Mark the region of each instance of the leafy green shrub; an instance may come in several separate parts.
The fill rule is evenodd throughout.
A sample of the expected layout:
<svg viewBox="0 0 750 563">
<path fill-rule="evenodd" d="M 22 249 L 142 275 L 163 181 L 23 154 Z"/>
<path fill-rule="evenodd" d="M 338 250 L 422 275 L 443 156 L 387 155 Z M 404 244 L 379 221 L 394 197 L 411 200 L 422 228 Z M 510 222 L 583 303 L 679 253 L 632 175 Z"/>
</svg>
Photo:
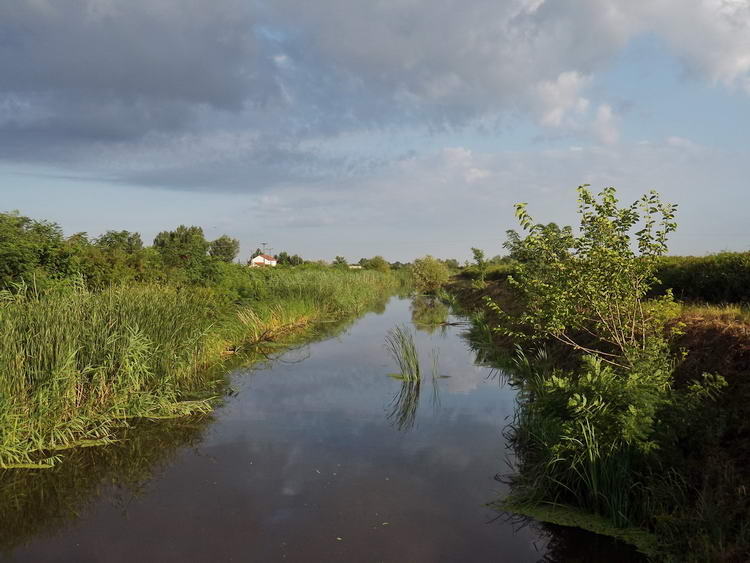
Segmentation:
<svg viewBox="0 0 750 563">
<path fill-rule="evenodd" d="M 530 329 L 535 337 L 551 337 L 579 351 L 599 356 L 603 361 L 624 367 L 632 365 L 635 357 L 649 345 L 649 339 L 662 334 L 661 319 L 651 315 L 643 303 L 653 283 L 656 259 L 667 251 L 667 235 L 675 230 L 674 205 L 662 204 L 657 193 L 651 192 L 629 206 L 620 209 L 614 188 L 606 188 L 596 197 L 583 185 L 578 190 L 580 224 L 578 236 L 568 227 L 553 229 L 534 223 L 523 204 L 517 204 L 516 213 L 521 226 L 529 233 L 521 243 L 525 259 L 517 265 L 516 274 L 507 279 L 518 291 L 524 302 L 524 310 L 516 321 L 526 332 L 502 324 L 499 329 L 512 336 L 525 337 Z M 508 322 L 513 321 L 495 303 L 489 305 Z"/>
<path fill-rule="evenodd" d="M 429 255 L 414 261 L 413 270 L 414 285 L 417 290 L 426 293 L 434 293 L 444 284 L 449 280 L 449 270 L 441 261 Z"/>
<path fill-rule="evenodd" d="M 639 483 L 637 468 L 644 467 L 646 458 L 660 446 L 655 439 L 658 414 L 670 401 L 671 362 L 665 347 L 657 347 L 642 354 L 632 369 L 625 373 L 593 356 L 584 356 L 582 367 L 576 372 L 535 370 L 527 361 L 525 372 L 520 379 L 519 405 L 511 436 L 521 457 L 522 465 L 514 493 L 526 502 L 552 502 L 572 505 L 605 516 L 620 526 L 639 524 L 642 520 Z"/>
</svg>

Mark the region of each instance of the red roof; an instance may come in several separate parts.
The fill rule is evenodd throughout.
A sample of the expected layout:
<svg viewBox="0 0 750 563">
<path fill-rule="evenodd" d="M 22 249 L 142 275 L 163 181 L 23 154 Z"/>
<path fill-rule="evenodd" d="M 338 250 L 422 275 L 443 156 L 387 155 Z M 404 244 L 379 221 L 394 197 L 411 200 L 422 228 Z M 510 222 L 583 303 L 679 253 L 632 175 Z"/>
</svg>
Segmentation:
<svg viewBox="0 0 750 563">
<path fill-rule="evenodd" d="M 265 260 L 272 261 L 276 261 L 276 259 L 272 256 L 270 256 L 265 254 L 261 254 L 252 259 L 254 260 L 257 258 L 264 258 Z"/>
</svg>

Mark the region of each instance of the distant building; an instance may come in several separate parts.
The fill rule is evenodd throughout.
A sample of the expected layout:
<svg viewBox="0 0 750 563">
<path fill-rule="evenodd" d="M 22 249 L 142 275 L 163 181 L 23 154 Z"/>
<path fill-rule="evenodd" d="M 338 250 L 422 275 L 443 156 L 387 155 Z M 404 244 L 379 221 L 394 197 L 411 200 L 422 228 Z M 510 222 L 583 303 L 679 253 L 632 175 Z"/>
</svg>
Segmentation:
<svg viewBox="0 0 750 563">
<path fill-rule="evenodd" d="M 349 269 L 359 270 L 363 269 L 361 265 L 357 264 L 350 264 L 348 265 Z"/>
<path fill-rule="evenodd" d="M 251 259 L 250 264 L 251 267 L 261 267 L 272 266 L 272 267 L 277 265 L 277 260 L 272 256 L 265 254 L 261 254 Z"/>
</svg>

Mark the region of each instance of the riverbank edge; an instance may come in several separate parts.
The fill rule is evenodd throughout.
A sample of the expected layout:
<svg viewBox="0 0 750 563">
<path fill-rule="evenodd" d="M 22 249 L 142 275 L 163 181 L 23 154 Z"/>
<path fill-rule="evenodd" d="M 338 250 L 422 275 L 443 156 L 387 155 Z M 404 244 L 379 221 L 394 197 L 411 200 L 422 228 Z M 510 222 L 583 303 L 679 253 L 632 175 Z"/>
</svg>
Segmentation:
<svg viewBox="0 0 750 563">
<path fill-rule="evenodd" d="M 39 442 L 34 449 L 27 451 L 34 456 L 23 462 L 6 462 L 0 456 L 0 470 L 38 470 L 51 468 L 62 459 L 58 452 L 74 449 L 109 445 L 120 439 L 112 434 L 130 426 L 131 422 L 138 420 L 158 421 L 211 413 L 224 396 L 222 380 L 217 374 L 223 374 L 231 366 L 249 366 L 261 360 L 255 353 L 261 346 L 272 346 L 276 353 L 300 343 L 314 340 L 318 330 L 329 323 L 341 323 L 358 318 L 379 303 L 388 299 L 397 290 L 398 282 L 394 277 L 386 283 L 373 284 L 371 296 L 346 309 L 330 307 L 302 299 L 281 300 L 268 304 L 263 315 L 253 315 L 250 323 L 246 318 L 242 323 L 247 329 L 240 338 L 230 336 L 231 332 L 217 327 L 215 331 L 205 334 L 208 344 L 196 360 L 195 367 L 197 377 L 205 383 L 205 387 L 182 395 L 178 400 L 167 400 L 164 410 L 146 415 L 108 415 L 104 421 L 97 421 L 98 425 L 106 428 L 107 435 L 92 438 L 87 432 L 82 432 L 82 438 L 62 443 Z M 236 305 L 226 312 L 225 322 L 236 323 L 235 316 L 239 316 L 246 307 Z"/>
<path fill-rule="evenodd" d="M 491 505 L 493 509 L 531 518 L 537 521 L 567 527 L 578 528 L 598 535 L 610 537 L 632 546 L 640 553 L 650 559 L 659 556 L 658 537 L 649 531 L 634 527 L 618 528 L 612 525 L 607 519 L 569 506 L 541 505 L 533 505 L 515 502 L 511 499 L 504 499 Z"/>
<path fill-rule="evenodd" d="M 738 314 L 732 311 L 732 306 L 722 308 L 712 305 L 681 304 L 681 312 L 666 327 L 674 354 L 682 357 L 674 372 L 674 386 L 685 387 L 701 378 L 704 373 L 716 373 L 725 378 L 728 386 L 724 393 L 723 411 L 735 413 L 748 410 L 743 404 L 750 401 L 750 324 L 744 311 Z M 503 276 L 480 287 L 471 280 L 455 277 L 443 288 L 469 316 L 478 314 L 482 321 L 485 352 L 489 351 L 488 359 L 502 366 L 511 364 L 516 344 L 508 337 L 490 329 L 500 323 L 498 317 L 487 305 L 488 298 L 512 314 L 519 311 L 521 306 Z M 564 506 L 527 505 L 508 498 L 492 504 L 497 510 L 517 514 L 553 524 L 580 528 L 595 533 L 612 537 L 634 546 L 643 554 L 652 559 L 659 560 L 667 555 L 661 547 L 659 535 L 640 528 L 616 528 L 605 519 L 574 507 Z M 745 424 L 735 430 L 732 444 L 724 444 L 724 455 L 741 467 L 750 457 L 750 428 Z M 557 358 L 566 368 L 574 355 L 568 353 Z"/>
</svg>

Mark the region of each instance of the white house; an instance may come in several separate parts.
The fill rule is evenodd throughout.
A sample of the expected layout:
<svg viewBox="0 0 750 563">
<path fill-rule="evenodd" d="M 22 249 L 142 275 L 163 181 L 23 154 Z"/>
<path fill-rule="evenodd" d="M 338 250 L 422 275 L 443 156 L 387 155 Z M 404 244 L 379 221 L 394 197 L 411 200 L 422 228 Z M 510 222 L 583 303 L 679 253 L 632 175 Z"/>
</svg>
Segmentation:
<svg viewBox="0 0 750 563">
<path fill-rule="evenodd" d="M 278 261 L 272 256 L 265 254 L 261 254 L 251 259 L 250 264 L 251 267 L 255 267 L 276 266 Z"/>
</svg>

